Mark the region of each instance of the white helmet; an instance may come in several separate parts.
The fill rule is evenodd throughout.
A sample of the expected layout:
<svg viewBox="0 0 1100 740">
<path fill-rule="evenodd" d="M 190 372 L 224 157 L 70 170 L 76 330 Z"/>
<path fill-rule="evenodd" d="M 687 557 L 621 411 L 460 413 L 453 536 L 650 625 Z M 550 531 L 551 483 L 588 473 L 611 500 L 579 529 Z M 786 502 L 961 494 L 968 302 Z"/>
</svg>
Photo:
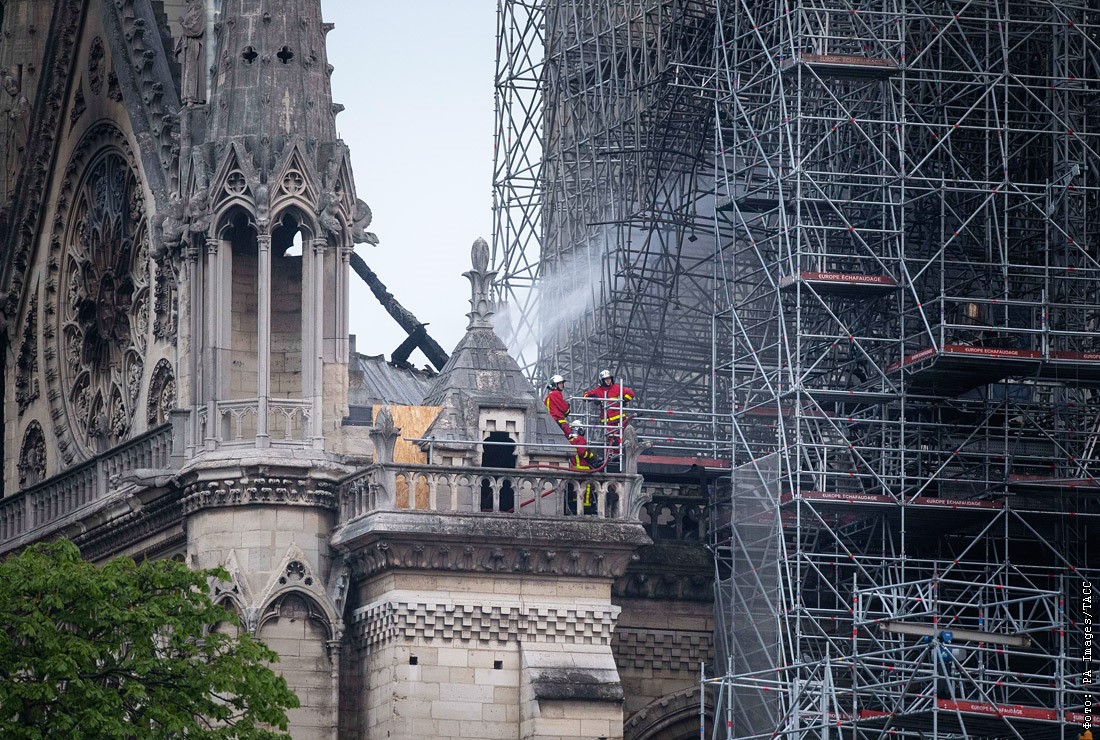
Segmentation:
<svg viewBox="0 0 1100 740">
<path fill-rule="evenodd" d="M 585 436 L 585 428 L 580 425 L 572 425 L 571 430 L 570 438 L 577 436 Z"/>
<path fill-rule="evenodd" d="M 554 374 L 550 379 L 551 385 L 556 385 L 560 383 L 564 383 L 565 381 L 564 377 L 559 374 Z"/>
<path fill-rule="evenodd" d="M 601 381 L 605 379 L 612 379 L 613 377 L 610 371 L 605 369 L 599 372 L 599 378 Z"/>
</svg>

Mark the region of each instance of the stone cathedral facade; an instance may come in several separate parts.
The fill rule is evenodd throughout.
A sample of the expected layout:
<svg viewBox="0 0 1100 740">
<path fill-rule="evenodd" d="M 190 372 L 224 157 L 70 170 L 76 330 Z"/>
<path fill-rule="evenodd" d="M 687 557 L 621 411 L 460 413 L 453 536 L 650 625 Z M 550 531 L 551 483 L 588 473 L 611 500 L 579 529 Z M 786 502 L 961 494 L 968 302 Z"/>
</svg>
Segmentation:
<svg viewBox="0 0 1100 740">
<path fill-rule="evenodd" d="M 1 0 L 0 10 L 0 341 L 2 477 L 0 552 L 11 552 L 43 538 L 67 535 L 89 559 L 177 557 L 197 567 L 224 566 L 232 577 L 215 590 L 281 657 L 278 667 L 303 702 L 291 717 L 294 738 L 682 738 L 697 733 L 699 663 L 712 659 L 711 564 L 702 545 L 705 496 L 716 477 L 695 469 L 689 476 L 640 456 L 645 446 L 628 438 L 622 473 L 575 474 L 536 394 L 491 327 L 489 249 L 479 240 L 471 250 L 469 329 L 438 375 L 402 369 L 354 352 L 348 333 L 349 260 L 355 244 L 373 244 L 370 209 L 357 198 L 346 145 L 338 139 L 320 0 Z"/>
</svg>

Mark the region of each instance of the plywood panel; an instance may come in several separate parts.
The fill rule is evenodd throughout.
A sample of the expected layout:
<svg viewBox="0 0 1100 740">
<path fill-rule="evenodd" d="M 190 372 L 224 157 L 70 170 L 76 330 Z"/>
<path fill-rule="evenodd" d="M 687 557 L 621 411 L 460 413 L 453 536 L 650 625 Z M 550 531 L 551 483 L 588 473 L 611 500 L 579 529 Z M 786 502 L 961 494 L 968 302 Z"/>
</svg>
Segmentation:
<svg viewBox="0 0 1100 740">
<path fill-rule="evenodd" d="M 422 451 L 417 443 L 409 442 L 404 438 L 421 438 L 440 412 L 441 407 L 393 405 L 386 406 L 379 404 L 373 406 L 373 418 L 377 419 L 379 413 L 382 408 L 388 408 L 396 426 L 401 430 L 395 446 L 394 457 L 396 463 L 409 464 L 428 464 L 427 453 Z"/>
</svg>

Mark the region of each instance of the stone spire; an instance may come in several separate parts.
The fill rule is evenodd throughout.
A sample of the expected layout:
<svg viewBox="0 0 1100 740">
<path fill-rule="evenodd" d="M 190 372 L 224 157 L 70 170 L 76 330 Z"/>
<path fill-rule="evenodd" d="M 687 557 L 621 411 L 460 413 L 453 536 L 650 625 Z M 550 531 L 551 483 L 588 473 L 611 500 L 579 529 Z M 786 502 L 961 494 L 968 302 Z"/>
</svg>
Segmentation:
<svg viewBox="0 0 1100 740">
<path fill-rule="evenodd" d="M 322 22 L 320 0 L 303 0 L 277 8 L 257 0 L 224 0 L 214 26 L 214 73 L 211 80 L 211 113 L 208 134 L 210 138 L 241 136 L 296 137 L 308 142 L 330 142 L 336 139 L 335 112 L 331 96 L 330 75 L 332 70 L 327 60 L 325 38 L 332 25 Z"/>
<path fill-rule="evenodd" d="M 208 412 L 214 423 L 196 423 L 195 448 L 210 452 L 229 442 L 240 447 L 242 440 L 228 439 L 224 421 L 242 407 L 255 425 L 240 430 L 258 449 L 270 447 L 273 434 L 284 448 L 289 434 L 296 445 L 322 451 L 326 431 L 336 428 L 346 406 L 348 349 L 348 267 L 354 243 L 379 242 L 368 230 L 372 212 L 356 195 L 348 148 L 337 138 L 325 38 L 332 25 L 322 21 L 320 0 L 189 0 L 175 51 L 181 64 L 180 170 L 179 193 L 160 224 L 168 250 L 180 249 L 186 261 L 180 281 L 191 305 L 205 308 L 187 313 L 184 337 L 201 352 L 182 382 L 196 418 Z"/>
<path fill-rule="evenodd" d="M 530 450 L 540 445 L 552 445 L 560 441 L 560 432 L 550 419 L 534 388 L 493 328 L 491 304 L 489 293 L 496 272 L 488 269 L 490 247 L 480 238 L 473 243 L 471 253 L 472 269 L 462 274 L 471 282 L 469 322 L 466 333 L 452 352 L 450 358 L 426 394 L 423 405 L 440 406 L 443 410 L 424 435 L 440 440 L 469 440 L 482 438 L 484 430 L 479 428 L 483 410 L 509 408 L 521 412 L 525 419 L 524 443 Z"/>
<path fill-rule="evenodd" d="M 296 223 L 305 227 L 313 240 L 327 240 L 330 246 L 348 247 L 353 243 L 377 243 L 377 238 L 366 230 L 371 220 L 370 209 L 356 196 L 347 147 L 337 138 L 335 116 L 343 107 L 333 104 L 325 38 L 333 26 L 322 21 L 320 0 L 298 0 L 275 7 L 262 0 L 224 0 L 215 16 L 208 0 L 192 0 L 180 22 L 185 30 L 175 50 L 183 68 L 181 98 L 186 105 L 181 120 L 180 200 L 186 204 L 186 219 L 193 234 L 225 226 L 218 216 L 233 208 L 249 211 L 260 232 L 288 204 L 297 208 Z M 213 39 L 203 28 L 212 28 Z"/>
</svg>

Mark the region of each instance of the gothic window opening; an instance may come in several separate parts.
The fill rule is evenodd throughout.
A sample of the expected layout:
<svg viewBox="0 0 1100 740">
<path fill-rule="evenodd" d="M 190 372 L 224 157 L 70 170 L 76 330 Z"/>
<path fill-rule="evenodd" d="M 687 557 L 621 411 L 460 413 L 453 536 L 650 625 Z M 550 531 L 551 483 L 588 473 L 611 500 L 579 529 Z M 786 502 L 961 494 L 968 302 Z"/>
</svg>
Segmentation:
<svg viewBox="0 0 1100 740">
<path fill-rule="evenodd" d="M 245 212 L 238 212 L 233 215 L 229 232 L 231 255 L 231 330 L 229 384 L 229 398 L 236 400 L 255 399 L 258 395 L 258 348 L 259 264 L 256 232 Z M 255 433 L 255 418 L 249 422 L 251 433 Z"/>
<path fill-rule="evenodd" d="M 176 394 L 176 384 L 171 363 L 165 359 L 161 359 L 154 369 L 150 383 L 147 405 L 147 422 L 150 429 L 168 423 L 170 410 L 175 408 Z"/>
<path fill-rule="evenodd" d="M 518 464 L 515 448 L 515 441 L 505 432 L 494 431 L 489 433 L 483 446 L 482 461 L 482 467 L 515 469 Z M 515 505 L 515 493 L 511 483 L 508 479 L 503 479 L 500 483 L 498 512 L 513 512 Z M 491 482 L 488 478 L 483 478 L 481 485 L 481 511 L 493 511 L 493 494 Z"/>
<path fill-rule="evenodd" d="M 515 448 L 515 441 L 505 432 L 494 431 L 489 433 L 485 440 L 484 450 L 482 456 L 482 467 L 505 468 L 515 469 L 518 463 Z"/>
<path fill-rule="evenodd" d="M 303 287 L 304 281 L 302 249 L 295 249 L 295 245 L 309 244 L 309 235 L 301 229 L 299 221 L 292 213 L 287 213 L 277 224 L 272 233 L 271 298 L 271 394 L 273 398 L 300 399 L 302 395 L 303 347 Z M 286 423 L 299 423 L 287 418 Z"/>
<path fill-rule="evenodd" d="M 38 360 L 38 301 L 36 293 L 29 302 L 21 336 L 16 366 L 15 383 L 15 394 L 19 415 L 23 415 L 34 401 L 39 397 Z"/>
</svg>

